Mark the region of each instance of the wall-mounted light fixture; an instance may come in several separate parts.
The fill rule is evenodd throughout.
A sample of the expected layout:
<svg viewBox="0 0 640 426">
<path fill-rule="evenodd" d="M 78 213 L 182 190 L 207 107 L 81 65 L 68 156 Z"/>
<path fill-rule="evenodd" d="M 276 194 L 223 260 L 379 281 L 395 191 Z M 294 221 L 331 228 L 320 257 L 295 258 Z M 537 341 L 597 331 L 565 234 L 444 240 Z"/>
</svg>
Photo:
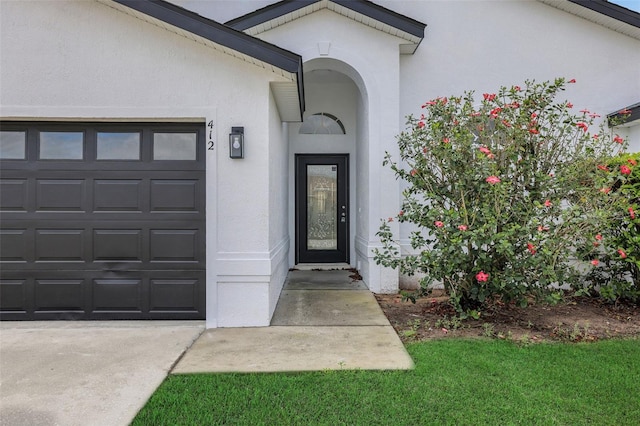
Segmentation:
<svg viewBox="0 0 640 426">
<path fill-rule="evenodd" d="M 236 159 L 244 157 L 244 127 L 232 127 L 232 131 L 229 135 L 229 154 L 230 158 Z"/>
</svg>

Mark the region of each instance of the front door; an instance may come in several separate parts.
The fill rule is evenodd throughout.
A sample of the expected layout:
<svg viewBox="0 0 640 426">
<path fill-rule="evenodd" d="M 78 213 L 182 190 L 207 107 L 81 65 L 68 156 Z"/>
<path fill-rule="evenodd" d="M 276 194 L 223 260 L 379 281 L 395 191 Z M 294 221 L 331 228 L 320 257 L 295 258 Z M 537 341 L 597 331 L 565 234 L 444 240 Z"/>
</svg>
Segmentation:
<svg viewBox="0 0 640 426">
<path fill-rule="evenodd" d="M 296 155 L 296 263 L 349 263 L 349 234 L 348 177 L 348 154 L 337 154 L 333 155 Z"/>
</svg>

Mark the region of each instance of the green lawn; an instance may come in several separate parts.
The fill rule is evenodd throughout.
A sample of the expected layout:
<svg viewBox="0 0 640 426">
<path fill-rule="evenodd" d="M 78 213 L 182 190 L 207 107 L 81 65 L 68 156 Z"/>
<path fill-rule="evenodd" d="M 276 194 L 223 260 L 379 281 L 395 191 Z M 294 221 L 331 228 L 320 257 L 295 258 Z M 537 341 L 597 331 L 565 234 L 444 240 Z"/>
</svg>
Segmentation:
<svg viewBox="0 0 640 426">
<path fill-rule="evenodd" d="M 512 343 L 498 340 L 446 340 L 410 344 L 407 348 L 417 364 L 414 371 L 336 371 L 276 374 L 222 374 L 169 376 L 134 420 L 133 425 L 345 425 L 427 425 L 431 424 L 482 425 L 640 425 L 640 340 L 612 340 L 586 344 L 539 344 L 522 347 Z"/>
</svg>

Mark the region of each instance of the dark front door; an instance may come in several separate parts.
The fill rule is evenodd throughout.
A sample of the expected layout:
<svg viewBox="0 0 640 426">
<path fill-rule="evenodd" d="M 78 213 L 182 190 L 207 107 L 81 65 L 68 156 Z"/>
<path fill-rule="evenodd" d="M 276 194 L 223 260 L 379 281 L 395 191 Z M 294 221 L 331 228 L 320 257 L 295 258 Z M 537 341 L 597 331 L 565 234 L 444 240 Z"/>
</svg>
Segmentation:
<svg viewBox="0 0 640 426">
<path fill-rule="evenodd" d="M 349 261 L 349 234 L 348 177 L 348 154 L 339 154 L 335 155 L 296 155 L 296 263 L 340 263 Z"/>
</svg>

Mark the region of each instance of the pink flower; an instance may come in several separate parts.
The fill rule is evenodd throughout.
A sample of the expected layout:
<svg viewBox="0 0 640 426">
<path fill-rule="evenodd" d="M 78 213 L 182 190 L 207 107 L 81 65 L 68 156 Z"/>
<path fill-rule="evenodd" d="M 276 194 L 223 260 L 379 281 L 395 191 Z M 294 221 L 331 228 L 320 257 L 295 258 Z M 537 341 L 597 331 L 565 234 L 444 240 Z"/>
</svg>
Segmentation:
<svg viewBox="0 0 640 426">
<path fill-rule="evenodd" d="M 539 134 L 539 130 L 535 128 L 531 128 L 527 131 L 529 131 L 529 133 L 534 134 Z"/>
<path fill-rule="evenodd" d="M 596 240 L 601 241 L 603 237 L 602 236 L 601 234 L 597 234 L 595 237 Z"/>
<path fill-rule="evenodd" d="M 470 114 L 472 117 L 476 117 L 481 115 L 481 113 L 479 112 L 474 112 Z"/>
<path fill-rule="evenodd" d="M 440 228 L 444 227 L 444 223 L 441 221 L 435 221 L 434 224 L 436 227 Z"/>
<path fill-rule="evenodd" d="M 585 132 L 587 132 L 588 128 L 588 125 L 586 123 L 582 122 L 578 122 L 576 125 L 577 127 L 581 129 Z"/>
<path fill-rule="evenodd" d="M 517 86 L 513 86 L 513 90 L 520 92 L 522 90 L 520 86 L 516 85 Z"/>
<path fill-rule="evenodd" d="M 574 78 L 570 80 L 569 79 L 568 83 L 576 83 L 576 79 Z"/>
<path fill-rule="evenodd" d="M 478 282 L 484 282 L 488 281 L 489 275 L 483 271 L 481 271 L 476 274 L 476 278 Z"/>
<path fill-rule="evenodd" d="M 634 221 L 636 217 L 634 209 L 631 206 L 630 208 L 629 206 L 628 211 L 630 215 L 631 219 L 634 219 Z"/>
<path fill-rule="evenodd" d="M 443 137 L 443 143 L 448 144 L 450 143 L 450 139 L 445 137 L 444 139 Z"/>
<path fill-rule="evenodd" d="M 613 140 L 615 143 L 622 144 L 624 141 L 625 140 L 618 135 L 616 135 Z"/>
<path fill-rule="evenodd" d="M 404 211 L 402 210 L 400 210 L 398 214 L 398 216 L 403 216 L 404 215 Z"/>
<path fill-rule="evenodd" d="M 491 151 L 485 146 L 481 146 L 479 149 L 479 151 L 487 155 L 491 154 Z"/>
<path fill-rule="evenodd" d="M 416 169 L 412 169 L 410 172 L 411 177 L 412 176 L 414 176 L 418 173 Z"/>
<path fill-rule="evenodd" d="M 432 106 L 437 104 L 437 102 L 433 100 L 426 102 L 423 106 L 422 104 L 422 108 L 426 108 L 428 106 Z"/>
<path fill-rule="evenodd" d="M 600 170 L 604 171 L 609 172 L 609 170 L 607 166 L 605 165 L 599 165 L 596 167 Z"/>
<path fill-rule="evenodd" d="M 593 137 L 593 139 L 597 140 L 599 137 L 599 135 L 598 134 L 594 134 Z"/>
<path fill-rule="evenodd" d="M 459 225 L 458 228 L 460 231 L 464 231 L 463 232 L 468 230 L 468 229 L 467 225 L 461 224 L 463 225 Z"/>
<path fill-rule="evenodd" d="M 594 266 L 598 266 L 599 262 L 599 260 L 598 259 L 594 259 L 589 262 Z"/>
<path fill-rule="evenodd" d="M 393 217 L 389 217 L 388 220 L 388 222 L 393 222 L 394 221 Z"/>
<path fill-rule="evenodd" d="M 548 231 L 549 229 L 549 227 L 544 226 L 544 227 L 541 225 L 539 225 L 537 229 L 538 229 L 539 232 Z"/>
<path fill-rule="evenodd" d="M 536 249 L 534 245 L 530 242 L 527 244 L 527 248 L 532 255 L 534 255 L 536 253 Z"/>
<path fill-rule="evenodd" d="M 618 253 L 622 259 L 628 258 L 627 257 L 627 255 L 625 251 L 621 248 L 617 250 Z"/>
<path fill-rule="evenodd" d="M 626 108 L 624 109 L 619 111 L 619 114 L 623 114 L 624 115 L 633 113 L 632 112 L 632 110 Z"/>
<path fill-rule="evenodd" d="M 509 128 L 512 127 L 510 123 L 505 119 L 504 120 L 503 118 L 502 123 L 504 126 Z"/>
<path fill-rule="evenodd" d="M 609 194 L 611 192 L 611 188 L 605 187 L 603 189 L 602 187 L 599 191 L 605 194 Z"/>
<path fill-rule="evenodd" d="M 427 147 L 424 147 L 422 151 L 423 151 L 423 152 L 425 155 L 428 151 Z"/>
<path fill-rule="evenodd" d="M 421 121 L 418 123 L 418 127 L 420 128 L 424 128 L 425 127 L 425 123 Z"/>
<path fill-rule="evenodd" d="M 588 115 L 592 118 L 597 118 L 602 117 L 598 114 L 594 113 L 591 113 Z"/>
<path fill-rule="evenodd" d="M 501 182 L 501 181 L 497 176 L 491 175 L 493 176 L 490 176 L 485 179 L 489 184 L 494 185 Z"/>
<path fill-rule="evenodd" d="M 573 104 L 570 102 L 569 101 L 566 105 L 566 107 L 570 109 L 571 108 L 573 108 Z"/>
<path fill-rule="evenodd" d="M 503 110 L 501 109 L 503 108 L 497 107 L 493 109 L 489 113 L 492 118 L 497 118 L 499 113 Z"/>
<path fill-rule="evenodd" d="M 630 175 L 632 171 L 631 170 L 628 166 L 624 165 L 622 165 L 621 164 L 620 169 L 621 174 L 626 175 Z"/>
<path fill-rule="evenodd" d="M 484 100 L 490 101 L 492 101 L 496 98 L 496 94 L 491 94 L 485 93 L 483 94 Z"/>
<path fill-rule="evenodd" d="M 584 114 L 587 114 L 591 112 L 587 109 L 583 109 L 578 112 L 580 112 Z"/>
<path fill-rule="evenodd" d="M 547 207 L 551 207 L 553 205 L 551 201 L 547 199 L 546 201 L 545 199 L 544 206 Z"/>
<path fill-rule="evenodd" d="M 628 163 L 634 166 L 638 165 L 637 164 L 637 161 L 634 159 L 631 158 L 627 160 Z"/>
</svg>

